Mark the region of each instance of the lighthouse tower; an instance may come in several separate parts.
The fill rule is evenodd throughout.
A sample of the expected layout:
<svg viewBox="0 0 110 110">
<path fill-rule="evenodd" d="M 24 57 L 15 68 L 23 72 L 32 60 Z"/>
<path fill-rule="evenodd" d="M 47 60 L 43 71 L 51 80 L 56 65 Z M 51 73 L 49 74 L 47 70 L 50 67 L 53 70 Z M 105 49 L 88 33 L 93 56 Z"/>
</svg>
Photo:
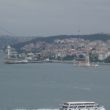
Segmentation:
<svg viewBox="0 0 110 110">
<path fill-rule="evenodd" d="M 11 46 L 9 44 L 7 47 L 8 59 L 10 58 L 11 54 Z"/>
</svg>

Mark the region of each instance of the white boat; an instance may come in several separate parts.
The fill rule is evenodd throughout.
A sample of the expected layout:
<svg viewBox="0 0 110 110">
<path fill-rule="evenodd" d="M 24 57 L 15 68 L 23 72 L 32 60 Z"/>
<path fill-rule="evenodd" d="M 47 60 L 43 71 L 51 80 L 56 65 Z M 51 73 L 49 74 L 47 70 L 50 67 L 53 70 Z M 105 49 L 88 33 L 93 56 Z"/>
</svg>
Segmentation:
<svg viewBox="0 0 110 110">
<path fill-rule="evenodd" d="M 95 102 L 66 102 L 62 104 L 60 108 L 60 110 L 107 110 L 103 107 L 105 106 L 101 106 Z"/>
</svg>

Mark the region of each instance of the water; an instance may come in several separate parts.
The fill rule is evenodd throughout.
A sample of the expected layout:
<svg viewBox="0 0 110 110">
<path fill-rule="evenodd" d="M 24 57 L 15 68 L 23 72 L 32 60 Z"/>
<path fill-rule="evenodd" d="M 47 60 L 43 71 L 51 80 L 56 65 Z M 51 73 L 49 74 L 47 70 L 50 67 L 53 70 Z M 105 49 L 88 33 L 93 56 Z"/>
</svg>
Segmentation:
<svg viewBox="0 0 110 110">
<path fill-rule="evenodd" d="M 22 108 L 23 109 L 27 108 L 30 109 L 45 109 L 50 110 L 50 108 L 58 108 L 60 104 L 66 101 L 95 101 L 103 105 L 109 110 L 110 106 L 110 72 L 109 74 L 110 69 L 110 65 L 95 67 L 88 67 L 90 68 L 84 67 L 75 67 L 71 64 L 59 64 L 55 63 L 55 64 L 48 63 L 42 64 L 43 63 L 35 64 L 19 64 L 11 65 L 4 64 L 1 59 L 0 62 L 0 110 L 5 110 L 18 109 Z"/>
</svg>

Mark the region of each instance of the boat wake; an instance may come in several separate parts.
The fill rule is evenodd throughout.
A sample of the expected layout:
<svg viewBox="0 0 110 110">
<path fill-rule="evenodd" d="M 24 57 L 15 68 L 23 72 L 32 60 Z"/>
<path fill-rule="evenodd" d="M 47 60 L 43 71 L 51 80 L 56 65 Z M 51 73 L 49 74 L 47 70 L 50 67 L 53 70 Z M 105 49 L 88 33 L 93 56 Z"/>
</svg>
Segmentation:
<svg viewBox="0 0 110 110">
<path fill-rule="evenodd" d="M 37 109 L 35 108 L 29 109 L 31 108 L 23 108 L 25 109 L 20 108 L 18 109 L 11 109 L 14 110 L 60 110 L 58 109 L 52 108 L 54 109 L 50 108 L 41 108 Z"/>
</svg>

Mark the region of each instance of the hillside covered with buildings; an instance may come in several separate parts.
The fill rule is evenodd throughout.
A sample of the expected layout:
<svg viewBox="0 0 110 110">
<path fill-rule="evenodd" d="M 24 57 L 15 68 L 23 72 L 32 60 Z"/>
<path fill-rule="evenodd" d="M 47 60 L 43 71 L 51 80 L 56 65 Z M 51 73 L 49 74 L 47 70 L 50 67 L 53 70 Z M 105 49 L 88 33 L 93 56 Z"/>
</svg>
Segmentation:
<svg viewBox="0 0 110 110">
<path fill-rule="evenodd" d="M 85 60 L 87 56 L 89 56 L 90 62 L 101 62 L 110 63 L 110 35 L 100 34 L 95 34 L 93 35 L 74 35 L 76 36 L 70 35 L 65 35 L 49 37 L 35 38 L 31 40 L 25 42 L 17 43 L 10 46 L 12 47 L 14 51 L 11 56 L 17 58 L 28 59 L 28 61 L 42 61 L 46 60 L 49 61 L 53 60 L 62 61 L 79 61 L 77 60 L 83 61 Z M 6 49 L 5 52 L 7 52 Z"/>
</svg>

